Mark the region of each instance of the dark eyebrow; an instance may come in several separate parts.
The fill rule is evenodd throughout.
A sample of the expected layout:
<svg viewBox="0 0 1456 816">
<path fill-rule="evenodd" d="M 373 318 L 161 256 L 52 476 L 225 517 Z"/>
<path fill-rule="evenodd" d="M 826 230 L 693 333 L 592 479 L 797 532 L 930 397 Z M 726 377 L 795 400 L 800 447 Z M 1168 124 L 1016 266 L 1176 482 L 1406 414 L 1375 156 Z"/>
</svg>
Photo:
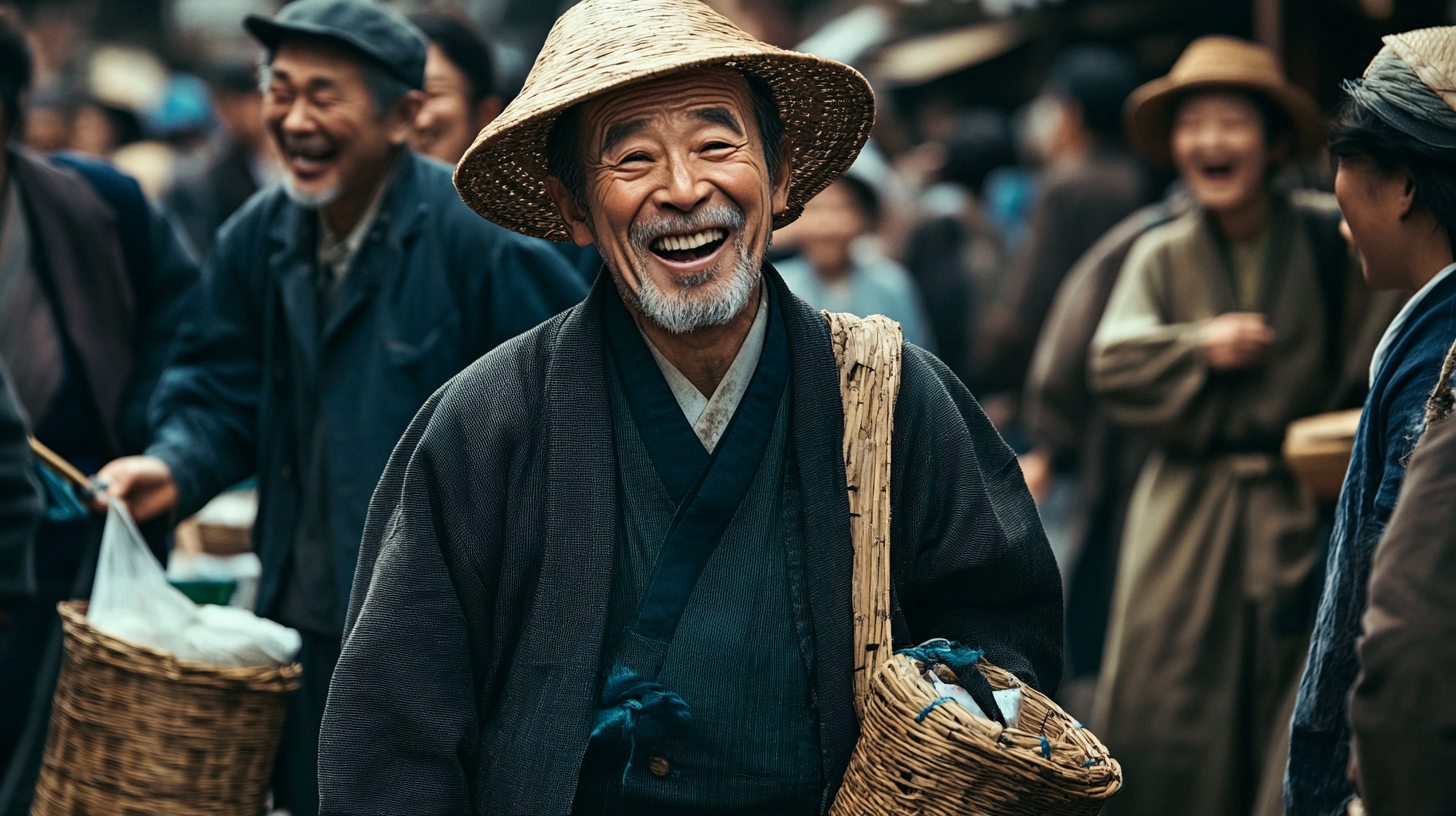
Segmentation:
<svg viewBox="0 0 1456 816">
<path fill-rule="evenodd" d="M 737 136 L 743 137 L 743 130 L 737 119 L 726 107 L 710 107 L 694 110 L 691 115 L 695 118 L 731 129 Z"/>
<path fill-rule="evenodd" d="M 647 123 L 647 119 L 639 119 L 626 122 L 618 123 L 609 126 L 603 138 L 602 144 L 599 152 L 599 156 L 603 155 L 621 142 L 644 128 Z"/>
</svg>

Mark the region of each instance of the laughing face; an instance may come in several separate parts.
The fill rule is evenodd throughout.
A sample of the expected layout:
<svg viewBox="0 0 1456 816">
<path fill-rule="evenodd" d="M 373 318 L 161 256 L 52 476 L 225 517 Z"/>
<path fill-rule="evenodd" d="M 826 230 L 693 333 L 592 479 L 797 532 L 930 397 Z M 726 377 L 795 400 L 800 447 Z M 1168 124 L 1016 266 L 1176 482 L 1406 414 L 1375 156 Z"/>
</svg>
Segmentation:
<svg viewBox="0 0 1456 816">
<path fill-rule="evenodd" d="M 1193 194 L 1203 206 L 1216 213 L 1236 211 L 1259 199 L 1265 193 L 1268 171 L 1273 160 L 1266 132 L 1264 117 L 1255 102 L 1243 94 L 1231 92 L 1211 92 L 1190 97 L 1179 105 L 1173 125 L 1171 147 L 1175 164 Z"/>
<path fill-rule="evenodd" d="M 771 235 L 773 213 L 786 207 L 788 187 L 787 159 L 771 181 L 746 80 L 734 69 L 715 68 L 643 83 L 586 103 L 581 111 L 579 143 L 586 180 L 586 212 L 582 212 L 554 183 L 554 196 L 578 245 L 596 243 L 628 305 L 668 332 L 680 334 L 726 323 L 744 311 L 759 280 L 761 261 Z"/>
<path fill-rule="evenodd" d="M 269 67 L 269 80 L 264 100 L 264 120 L 285 161 L 288 172 L 286 180 L 289 195 L 305 206 L 324 207 L 343 197 L 367 197 L 387 170 L 393 149 L 408 137 L 408 129 L 377 111 L 358 57 L 329 43 L 289 39 L 280 45 Z"/>
</svg>

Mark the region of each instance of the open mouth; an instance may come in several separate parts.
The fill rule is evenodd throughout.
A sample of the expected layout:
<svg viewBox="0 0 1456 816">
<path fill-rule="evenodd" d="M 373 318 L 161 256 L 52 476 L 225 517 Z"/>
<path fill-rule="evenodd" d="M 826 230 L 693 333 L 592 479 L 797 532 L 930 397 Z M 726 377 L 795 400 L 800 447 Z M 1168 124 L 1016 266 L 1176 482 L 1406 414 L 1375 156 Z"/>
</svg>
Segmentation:
<svg viewBox="0 0 1456 816">
<path fill-rule="evenodd" d="M 298 174 L 307 176 L 322 172 L 336 157 L 337 151 L 331 148 L 321 147 L 311 147 L 307 148 L 295 147 L 287 150 L 287 160 L 291 169 Z"/>
<path fill-rule="evenodd" d="M 687 235 L 672 235 L 659 238 L 651 243 L 650 248 L 654 254 L 666 260 L 679 263 L 689 263 L 710 256 L 722 246 L 728 235 L 727 230 L 720 228 L 711 228 Z"/>
<path fill-rule="evenodd" d="M 1206 164 L 1201 167 L 1201 174 L 1206 178 L 1213 181 L 1224 181 L 1230 179 L 1234 175 L 1235 167 L 1234 163 L 1214 163 Z"/>
</svg>

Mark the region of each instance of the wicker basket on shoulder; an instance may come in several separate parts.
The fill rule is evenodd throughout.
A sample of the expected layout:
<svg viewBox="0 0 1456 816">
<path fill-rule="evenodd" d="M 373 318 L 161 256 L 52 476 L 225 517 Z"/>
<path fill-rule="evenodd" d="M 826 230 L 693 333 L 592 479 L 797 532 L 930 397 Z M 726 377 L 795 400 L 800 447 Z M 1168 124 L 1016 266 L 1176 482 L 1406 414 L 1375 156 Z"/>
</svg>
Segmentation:
<svg viewBox="0 0 1456 816">
<path fill-rule="evenodd" d="M 297 688 L 301 669 L 297 664 L 279 668 L 235 668 L 195 664 L 105 635 L 87 623 L 85 602 L 71 601 L 57 605 L 63 621 L 65 649 L 33 811 L 34 816 L 141 816 L 255 816 L 263 811 L 285 711 L 287 693 Z"/>
<path fill-rule="evenodd" d="M 994 690 L 1022 686 L 1020 728 L 1008 728 L 975 716 L 953 701 L 941 701 L 922 675 L 926 667 L 906 655 L 897 655 L 886 662 L 871 681 L 871 693 L 861 721 L 861 735 L 831 812 L 832 816 L 856 814 L 1059 814 L 1091 816 L 1100 812 L 1105 799 L 1122 787 L 1121 769 L 1097 738 L 1042 694 L 1022 684 L 1008 672 L 981 661 L 980 668 Z"/>
<path fill-rule="evenodd" d="M 952 700 L 942 700 L 922 675 L 927 667 L 906 655 L 884 656 L 891 644 L 890 553 L 891 434 L 899 382 L 902 342 L 899 326 L 883 317 L 859 318 L 826 313 L 838 365 L 845 422 L 843 445 L 853 540 L 853 607 L 855 618 L 855 700 L 862 732 L 830 812 L 832 816 L 924 816 L 943 814 L 999 816 L 1034 814 L 1098 814 L 1104 801 L 1122 786 L 1121 768 L 1098 739 L 1045 696 L 1019 682 L 1015 676 L 980 659 L 976 665 L 994 690 L 1022 686 L 1019 729 L 976 717 Z"/>
</svg>

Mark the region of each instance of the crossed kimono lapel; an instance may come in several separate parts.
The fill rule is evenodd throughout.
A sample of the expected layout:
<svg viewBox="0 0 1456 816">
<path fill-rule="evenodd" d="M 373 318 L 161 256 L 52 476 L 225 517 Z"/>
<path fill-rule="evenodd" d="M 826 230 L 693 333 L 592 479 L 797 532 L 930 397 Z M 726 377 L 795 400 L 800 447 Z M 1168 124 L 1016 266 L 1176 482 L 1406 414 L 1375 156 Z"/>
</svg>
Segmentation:
<svg viewBox="0 0 1456 816">
<path fill-rule="evenodd" d="M 770 286 L 762 306 L 770 310 L 764 349 L 751 381 L 720 441 L 709 455 L 687 421 L 630 315 L 614 291 L 608 294 L 605 313 L 608 338 L 628 405 L 654 467 L 677 508 L 659 553 L 633 629 L 634 640 L 645 639 L 653 655 L 647 659 L 653 666 L 632 665 L 646 679 L 655 676 L 699 577 L 749 489 L 767 451 L 789 374 L 787 334 L 783 316 Z"/>
</svg>

